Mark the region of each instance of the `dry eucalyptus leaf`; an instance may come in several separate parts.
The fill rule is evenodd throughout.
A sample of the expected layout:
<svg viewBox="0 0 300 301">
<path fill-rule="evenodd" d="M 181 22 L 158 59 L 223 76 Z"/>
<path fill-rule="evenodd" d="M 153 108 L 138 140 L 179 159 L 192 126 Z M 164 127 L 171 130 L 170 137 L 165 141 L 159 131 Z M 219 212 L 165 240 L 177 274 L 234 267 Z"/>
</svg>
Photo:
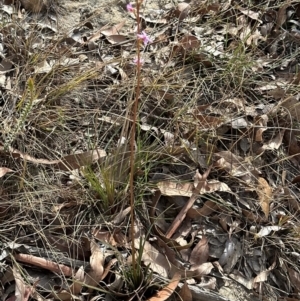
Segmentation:
<svg viewBox="0 0 300 301">
<path fill-rule="evenodd" d="M 10 172 L 14 172 L 14 171 L 8 168 L 4 167 L 0 167 L 0 178 L 4 176 L 5 175 Z"/>
<path fill-rule="evenodd" d="M 161 254 L 158 249 L 157 249 L 153 246 L 147 241 L 144 243 L 143 250 L 142 260 L 146 266 L 147 265 L 149 264 L 151 269 L 155 272 L 162 276 L 167 278 L 171 270 L 171 265 L 164 254 Z M 135 240 L 135 245 L 136 249 L 140 249 L 140 241 L 141 237 L 140 237 L 136 239 Z"/>
<path fill-rule="evenodd" d="M 266 227 L 262 227 L 260 231 L 254 235 L 256 239 L 257 238 L 261 238 L 268 235 L 273 231 L 275 232 L 280 230 L 284 228 L 280 226 L 264 226 Z"/>
<path fill-rule="evenodd" d="M 84 284 L 93 287 L 97 287 L 102 278 L 103 270 L 104 272 L 104 266 L 103 268 L 105 258 L 104 257 L 103 251 L 102 251 L 97 243 L 93 241 L 91 241 L 91 253 L 90 261 L 91 269 L 86 274 L 84 278 Z M 89 287 L 89 291 L 93 290 Z"/>
<path fill-rule="evenodd" d="M 110 36 L 114 35 L 118 35 L 120 30 L 121 30 L 124 25 L 126 21 L 127 20 L 124 20 L 119 23 L 109 28 L 110 27 L 106 27 L 106 26 L 101 29 L 101 33 L 107 37 Z"/>
<path fill-rule="evenodd" d="M 73 282 L 70 286 L 70 292 L 76 296 L 77 295 L 80 293 L 84 282 L 84 268 L 82 265 L 77 271 L 75 275 L 74 276 Z"/>
<path fill-rule="evenodd" d="M 290 96 L 281 102 L 281 106 L 287 109 L 290 117 L 291 116 L 294 119 L 298 121 L 300 120 L 300 104 L 298 98 L 294 96 Z"/>
<path fill-rule="evenodd" d="M 259 202 L 262 209 L 267 219 L 270 209 L 270 203 L 272 200 L 273 192 L 272 194 L 272 189 L 269 185 L 267 181 L 263 178 L 259 177 L 258 180 L 258 186 L 257 193 L 259 197 Z"/>
<path fill-rule="evenodd" d="M 291 268 L 288 268 L 288 272 L 290 280 L 294 287 L 299 294 L 300 291 L 300 276 L 299 272 L 298 272 Z"/>
<path fill-rule="evenodd" d="M 191 9 L 191 7 L 188 3 L 182 2 L 183 3 L 179 3 L 176 10 L 175 11 L 175 16 L 178 17 L 179 21 L 181 21 L 185 19 L 188 15 Z"/>
<path fill-rule="evenodd" d="M 206 262 L 208 262 L 207 261 L 209 257 L 209 249 L 208 240 L 206 236 L 203 236 L 201 240 L 197 243 L 193 250 L 192 250 L 189 262 L 193 265 L 191 266 L 198 266 Z"/>
<path fill-rule="evenodd" d="M 241 244 L 236 238 L 232 237 L 226 241 L 225 248 L 222 255 L 219 260 L 220 265 L 224 267 L 223 268 L 226 273 L 230 273 L 242 255 L 242 248 Z"/>
<path fill-rule="evenodd" d="M 181 278 L 181 276 L 179 273 L 175 273 L 173 277 L 170 281 L 170 283 L 161 290 L 156 293 L 156 295 L 146 300 L 149 301 L 163 301 L 168 299 L 174 292 Z"/>
<path fill-rule="evenodd" d="M 192 293 L 186 281 L 185 281 L 178 294 L 181 299 L 181 300 L 188 301 L 193 301 Z"/>
</svg>

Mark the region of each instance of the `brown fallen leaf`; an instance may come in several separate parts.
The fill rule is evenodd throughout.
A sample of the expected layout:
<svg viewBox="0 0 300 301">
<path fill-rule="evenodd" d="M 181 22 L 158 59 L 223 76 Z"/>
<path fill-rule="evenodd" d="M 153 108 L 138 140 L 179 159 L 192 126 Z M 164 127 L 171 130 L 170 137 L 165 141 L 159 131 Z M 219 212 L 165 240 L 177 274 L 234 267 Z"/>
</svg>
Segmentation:
<svg viewBox="0 0 300 301">
<path fill-rule="evenodd" d="M 291 5 L 290 1 L 287 1 L 286 3 L 281 6 L 277 14 L 276 25 L 275 31 L 276 30 L 277 30 L 286 22 L 287 18 L 287 8 Z"/>
<path fill-rule="evenodd" d="M 27 301 L 31 296 L 31 295 L 33 292 L 38 281 L 35 282 L 33 286 L 33 287 L 26 285 L 17 267 L 14 264 L 13 269 L 13 273 L 15 281 L 15 301 Z"/>
<path fill-rule="evenodd" d="M 4 286 L 6 283 L 11 282 L 15 279 L 14 278 L 13 272 L 11 267 L 8 267 L 5 272 L 3 276 L 0 279 L 1 284 Z"/>
<path fill-rule="evenodd" d="M 125 42 L 128 40 L 127 36 L 123 35 L 109 35 L 111 36 L 107 36 L 106 39 L 112 44 L 117 44 Z"/>
<path fill-rule="evenodd" d="M 174 13 L 175 15 L 179 20 L 180 21 L 184 20 L 188 15 L 191 9 L 191 6 L 187 3 L 183 2 L 178 4 L 177 8 Z"/>
<path fill-rule="evenodd" d="M 147 267 L 148 264 L 150 268 L 155 272 L 166 278 L 168 277 L 172 267 L 171 263 L 168 260 L 164 254 L 161 254 L 161 252 L 147 241 L 145 241 L 143 248 L 142 260 Z M 141 247 L 140 243 L 141 237 L 137 237 L 134 242 L 136 250 L 137 249 Z"/>
<path fill-rule="evenodd" d="M 273 192 L 272 194 L 272 189 L 269 185 L 267 181 L 263 178 L 259 177 L 258 180 L 258 186 L 257 193 L 259 197 L 260 207 L 261 205 L 262 210 L 267 218 L 269 214 L 270 208 L 270 203 L 272 200 Z"/>
<path fill-rule="evenodd" d="M 255 124 L 257 128 L 255 134 L 255 141 L 260 142 L 264 141 L 263 140 L 263 136 L 262 138 L 263 132 L 267 130 L 268 116 L 265 114 L 260 116 L 255 117 Z"/>
<path fill-rule="evenodd" d="M 200 192 L 207 184 L 207 178 L 210 172 L 211 168 L 210 166 L 207 171 L 202 175 L 201 176 L 198 170 L 197 171 L 195 177 L 195 184 L 196 186 L 192 195 L 190 198 L 183 207 L 175 219 L 172 223 L 165 235 L 167 238 L 171 238 L 186 216 L 187 213 L 199 196 Z"/>
<path fill-rule="evenodd" d="M 168 299 L 174 292 L 181 278 L 181 277 L 180 273 L 175 273 L 173 277 L 170 281 L 171 282 L 160 291 L 156 293 L 156 295 L 148 299 L 147 301 L 163 301 Z"/>
<path fill-rule="evenodd" d="M 300 105 L 298 99 L 298 97 L 294 96 L 287 96 L 283 101 L 278 104 L 283 107 L 288 111 L 289 117 L 292 117 L 294 120 L 299 121 L 300 119 Z"/>
<path fill-rule="evenodd" d="M 206 262 L 208 262 L 207 261 L 209 257 L 209 249 L 208 240 L 206 236 L 203 236 L 202 238 L 197 244 L 192 251 L 191 254 L 189 261 L 192 265 L 193 266 L 198 266 Z"/>
<path fill-rule="evenodd" d="M 221 117 L 209 116 L 201 115 L 197 115 L 197 119 L 199 120 L 199 124 L 200 128 L 207 129 L 215 129 L 220 126 L 224 123 L 224 119 Z"/>
<path fill-rule="evenodd" d="M 70 291 L 73 295 L 77 296 L 81 291 L 83 285 L 84 279 L 84 269 L 82 265 L 77 271 L 75 275 L 74 276 L 73 282 L 70 286 Z"/>
<path fill-rule="evenodd" d="M 90 248 L 88 239 L 86 237 L 82 237 L 76 242 L 62 238 L 60 238 L 55 235 L 50 234 L 46 229 L 44 233 L 47 238 L 47 240 L 52 246 L 65 253 L 72 257 L 76 255 L 76 258 L 83 259 L 89 256 L 90 252 Z"/>
<path fill-rule="evenodd" d="M 14 171 L 10 169 L 5 167 L 0 167 L 0 178 L 7 174 L 8 172 L 12 172 Z"/>
<path fill-rule="evenodd" d="M 192 51 L 199 48 L 201 44 L 201 43 L 196 36 L 188 34 L 187 34 L 184 36 L 174 45 L 173 50 L 171 54 L 172 57 L 178 54 L 179 53 L 182 55 L 186 55 L 187 51 Z"/>
<path fill-rule="evenodd" d="M 295 291 L 295 292 L 299 293 L 300 291 L 300 276 L 299 272 L 295 271 L 294 269 L 288 268 L 288 272 L 290 280 L 294 287 Z"/>
<path fill-rule="evenodd" d="M 300 160 L 300 144 L 298 140 L 297 136 L 294 131 L 288 130 L 286 130 L 284 134 L 283 140 L 285 145 L 286 145 L 288 153 L 291 157 L 289 158 L 295 165 L 299 164 Z"/>
<path fill-rule="evenodd" d="M 90 291 L 94 290 L 91 287 L 97 287 L 102 278 L 102 276 L 104 269 L 103 264 L 104 266 L 104 260 L 105 260 L 103 252 L 95 241 L 91 240 L 91 253 L 90 262 L 91 268 L 84 278 L 84 284 L 88 286 L 90 286 L 88 290 Z"/>
<path fill-rule="evenodd" d="M 104 150 L 100 149 L 96 149 L 96 150 L 89 151 L 81 153 L 70 155 L 65 156 L 61 159 L 59 161 L 57 164 L 57 168 L 61 170 L 65 170 L 66 171 L 81 168 L 79 167 L 89 165 L 92 163 L 102 158 L 106 157 L 106 153 Z"/>
<path fill-rule="evenodd" d="M 103 273 L 101 279 L 102 280 L 106 277 L 111 270 L 111 268 L 117 261 L 118 263 L 118 259 L 114 258 L 112 259 L 111 259 L 107 265 L 106 265 Z"/>
<path fill-rule="evenodd" d="M 262 271 L 253 279 L 253 287 L 256 288 L 259 286 L 259 283 L 264 282 L 266 281 L 271 271 L 275 268 L 276 264 L 275 260 L 272 265 L 269 268 Z"/>
<path fill-rule="evenodd" d="M 246 218 L 247 219 L 252 222 L 255 222 L 259 224 L 263 222 L 264 220 L 265 219 L 261 217 L 258 213 L 254 213 L 245 209 L 242 209 L 242 213 Z"/>
<path fill-rule="evenodd" d="M 66 276 L 73 276 L 75 273 L 73 269 L 65 265 L 56 263 L 46 259 L 31 255 L 19 253 L 20 254 L 14 254 L 14 256 L 16 260 L 39 267 L 49 270 L 55 273 L 62 274 Z"/>
<path fill-rule="evenodd" d="M 51 296 L 52 296 L 54 300 L 67 301 L 71 301 L 75 299 L 71 297 L 73 297 L 70 292 L 64 289 L 58 289 L 57 291 L 53 290 L 52 289 Z"/>
<path fill-rule="evenodd" d="M 180 300 L 185 301 L 193 301 L 192 293 L 186 281 L 185 281 L 178 294 L 180 298 Z"/>
<path fill-rule="evenodd" d="M 70 170 L 77 169 L 82 166 L 88 165 L 102 158 L 106 157 L 106 153 L 104 150 L 100 149 L 89 151 L 78 154 L 68 155 L 59 160 L 37 159 L 27 154 L 25 154 L 13 148 L 9 148 L 10 154 L 11 152 L 12 157 L 16 158 L 20 158 L 33 163 L 38 164 L 52 165 L 58 169 L 66 171 Z M 0 146 L 0 152 L 4 150 L 4 146 Z"/>
<path fill-rule="evenodd" d="M 190 197 L 192 196 L 194 187 L 192 183 L 181 183 L 169 181 L 164 181 L 157 183 L 157 185 L 162 195 L 171 196 L 181 196 Z M 208 193 L 212 193 L 216 191 L 222 191 L 231 192 L 231 190 L 228 186 L 228 185 L 224 183 L 217 180 L 210 180 L 212 181 L 208 181 L 206 185 L 201 188 L 200 194 Z"/>
<path fill-rule="evenodd" d="M 200 7 L 196 9 L 195 13 L 196 13 L 202 16 L 203 15 L 207 14 L 211 12 L 213 12 L 215 13 L 219 11 L 221 7 L 224 8 L 223 5 L 217 3 L 209 4 L 203 3 Z"/>
<path fill-rule="evenodd" d="M 187 216 L 191 218 L 191 219 L 195 219 L 199 217 L 206 217 L 213 213 L 213 212 L 217 211 L 218 205 L 214 202 L 209 200 L 205 202 L 202 208 L 198 209 L 194 208 L 190 208 L 187 213 Z"/>
<path fill-rule="evenodd" d="M 193 276 L 195 278 L 200 280 L 203 276 L 208 275 L 214 267 L 212 263 L 211 262 L 207 262 L 200 265 L 196 266 L 193 268 L 191 268 L 191 273 Z"/>
<path fill-rule="evenodd" d="M 103 26 L 105 27 L 101 28 L 101 33 L 106 36 L 116 35 L 120 33 L 119 32 L 124 25 L 126 21 L 127 20 L 124 20 L 119 23 L 109 28 L 108 26 Z"/>
<path fill-rule="evenodd" d="M 244 158 L 241 157 L 236 155 L 229 151 L 220 151 L 222 152 L 215 153 L 214 156 L 219 159 L 214 163 L 214 167 L 216 167 L 226 171 L 227 172 L 231 175 L 237 177 L 241 177 L 250 173 L 255 170 L 252 164 L 248 162 L 245 162 Z"/>
<path fill-rule="evenodd" d="M 276 136 L 266 143 L 264 143 L 264 144 L 261 148 L 256 151 L 259 153 L 260 153 L 265 150 L 278 150 L 281 145 L 283 140 L 284 134 L 286 130 L 284 129 L 280 131 L 279 132 Z"/>
</svg>

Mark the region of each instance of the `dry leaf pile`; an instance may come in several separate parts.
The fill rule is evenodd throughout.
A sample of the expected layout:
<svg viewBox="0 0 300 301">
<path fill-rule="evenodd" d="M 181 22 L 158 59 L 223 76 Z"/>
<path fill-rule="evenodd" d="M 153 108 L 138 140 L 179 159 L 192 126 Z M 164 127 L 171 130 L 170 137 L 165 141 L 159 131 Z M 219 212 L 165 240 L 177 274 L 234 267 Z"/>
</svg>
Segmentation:
<svg viewBox="0 0 300 301">
<path fill-rule="evenodd" d="M 163 4 L 152 1 L 142 10 L 141 27 L 153 41 L 142 49 L 143 65 L 135 160 L 136 165 L 135 184 L 136 203 L 135 250 L 131 250 L 129 193 L 128 188 L 129 170 L 130 108 L 135 95 L 135 67 L 136 38 L 134 16 L 124 10 L 124 3 L 114 3 L 125 17 L 119 23 L 100 25 L 98 18 L 105 6 L 100 6 L 91 13 L 82 15 L 81 22 L 65 34 L 59 25 L 67 12 L 62 1 L 58 10 L 52 1 L 37 2 L 42 8 L 32 7 L 30 1 L 6 1 L 0 7 L 0 107 L 0 179 L 0 237 L 0 266 L 1 300 L 147 300 L 151 301 L 174 300 L 269 300 L 294 301 L 300 299 L 300 266 L 299 176 L 300 155 L 299 124 L 300 1 L 197 1 Z M 132 251 L 139 266 L 132 270 Z"/>
</svg>

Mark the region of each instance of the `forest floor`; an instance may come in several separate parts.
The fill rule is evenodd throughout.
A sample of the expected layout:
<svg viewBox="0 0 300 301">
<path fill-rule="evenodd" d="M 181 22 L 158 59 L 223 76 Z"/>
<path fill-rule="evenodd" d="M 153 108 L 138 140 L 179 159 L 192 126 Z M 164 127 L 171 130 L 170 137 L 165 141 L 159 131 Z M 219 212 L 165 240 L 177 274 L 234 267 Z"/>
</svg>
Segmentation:
<svg viewBox="0 0 300 301">
<path fill-rule="evenodd" d="M 237 1 L 233 0 L 199 1 L 143 1 L 140 26 L 151 41 L 146 45 L 138 44 L 135 13 L 126 11 L 126 1 L 56 1 L 4 0 L 0 8 L 0 241 L 0 298 L 5 301 L 50 300 L 78 300 L 219 301 L 272 300 L 291 301 L 300 300 L 300 223 L 299 217 L 300 111 L 300 1 Z M 132 109 L 135 99 L 139 99 L 134 146 L 134 169 L 130 167 L 131 159 Z M 138 94 L 136 47 L 140 47 L 143 60 Z M 130 175 L 134 178 L 134 207 L 131 202 Z"/>
</svg>

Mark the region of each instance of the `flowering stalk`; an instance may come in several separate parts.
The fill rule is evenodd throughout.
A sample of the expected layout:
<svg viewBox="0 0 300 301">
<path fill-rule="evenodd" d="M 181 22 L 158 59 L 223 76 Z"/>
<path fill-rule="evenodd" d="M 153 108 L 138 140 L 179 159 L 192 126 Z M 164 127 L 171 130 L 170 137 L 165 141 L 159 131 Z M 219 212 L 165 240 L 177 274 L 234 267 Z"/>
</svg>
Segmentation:
<svg viewBox="0 0 300 301">
<path fill-rule="evenodd" d="M 137 279 L 137 274 L 135 252 L 134 239 L 135 233 L 134 229 L 135 215 L 135 207 L 134 184 L 134 176 L 135 170 L 134 166 L 135 152 L 135 145 L 136 125 L 140 93 L 141 79 L 141 68 L 144 62 L 143 58 L 141 56 L 141 51 L 140 51 L 142 44 L 146 45 L 152 41 L 144 31 L 141 32 L 140 25 L 140 8 L 143 0 L 136 0 L 136 7 L 135 9 L 131 3 L 126 4 L 127 11 L 134 14 L 136 18 L 137 26 L 137 55 L 133 62 L 136 66 L 136 90 L 135 97 L 132 108 L 132 123 L 131 127 L 130 144 L 130 195 L 131 217 L 131 226 L 132 260 L 132 264 L 133 268 L 134 278 Z"/>
<path fill-rule="evenodd" d="M 130 12 L 134 12 L 136 17 L 137 27 L 137 58 L 135 59 L 136 67 L 136 73 L 137 83 L 136 88 L 135 99 L 133 104 L 132 115 L 132 121 L 130 141 L 130 195 L 131 217 L 131 237 L 132 257 L 132 261 L 133 275 L 136 280 L 138 275 L 137 275 L 135 251 L 135 244 L 134 246 L 135 234 L 134 226 L 135 220 L 135 207 L 134 184 L 134 173 L 135 167 L 134 169 L 135 148 L 134 150 L 135 144 L 135 139 L 136 125 L 138 106 L 138 102 L 140 94 L 141 74 L 141 67 L 142 63 L 140 49 L 140 43 L 143 38 L 139 37 L 140 33 L 140 6 L 143 0 L 136 0 L 136 10 L 134 10 L 131 3 L 127 4 L 127 10 Z"/>
</svg>

